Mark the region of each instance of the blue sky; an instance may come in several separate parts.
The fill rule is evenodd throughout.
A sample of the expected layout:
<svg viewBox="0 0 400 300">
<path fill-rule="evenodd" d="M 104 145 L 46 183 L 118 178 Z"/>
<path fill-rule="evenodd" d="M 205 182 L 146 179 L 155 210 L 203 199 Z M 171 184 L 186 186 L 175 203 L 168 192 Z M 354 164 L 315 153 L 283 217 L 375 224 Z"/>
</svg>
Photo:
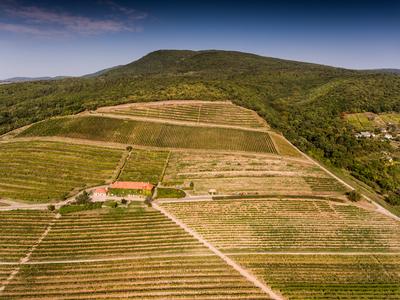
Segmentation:
<svg viewBox="0 0 400 300">
<path fill-rule="evenodd" d="M 118 0 L 62 1 L 0 0 L 0 79 L 17 76 L 80 75 L 97 71 L 101 69 L 130 62 L 152 51 L 160 49 L 219 49 L 245 51 L 262 55 L 359 69 L 374 68 L 400 68 L 400 1 L 362 1 L 354 0 L 342 1 L 288 1 L 207 1 L 134 1 Z"/>
</svg>

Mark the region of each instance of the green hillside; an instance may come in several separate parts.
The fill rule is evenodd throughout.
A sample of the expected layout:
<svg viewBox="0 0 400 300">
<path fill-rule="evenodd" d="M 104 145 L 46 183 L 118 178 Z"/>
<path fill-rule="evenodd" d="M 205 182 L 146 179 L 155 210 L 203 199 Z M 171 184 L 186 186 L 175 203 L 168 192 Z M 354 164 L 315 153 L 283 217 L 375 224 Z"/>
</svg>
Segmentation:
<svg viewBox="0 0 400 300">
<path fill-rule="evenodd" d="M 395 149 L 388 143 L 367 139 L 355 139 L 354 128 L 340 117 L 345 113 L 368 111 L 375 113 L 400 111 L 400 77 L 395 75 L 366 73 L 312 64 L 276 59 L 238 52 L 218 51 L 171 51 L 165 50 L 151 53 L 137 61 L 90 78 L 74 78 L 55 81 L 46 81 L 12 84 L 0 86 L 0 134 L 24 125 L 53 116 L 71 114 L 101 106 L 143 101 L 177 99 L 231 100 L 235 103 L 255 110 L 274 128 L 279 130 L 301 149 L 330 165 L 342 168 L 357 178 L 367 183 L 383 194 L 392 193 L 392 198 L 400 185 L 400 170 L 398 158 L 391 164 L 387 164 L 382 161 L 382 153 L 393 153 Z"/>
</svg>

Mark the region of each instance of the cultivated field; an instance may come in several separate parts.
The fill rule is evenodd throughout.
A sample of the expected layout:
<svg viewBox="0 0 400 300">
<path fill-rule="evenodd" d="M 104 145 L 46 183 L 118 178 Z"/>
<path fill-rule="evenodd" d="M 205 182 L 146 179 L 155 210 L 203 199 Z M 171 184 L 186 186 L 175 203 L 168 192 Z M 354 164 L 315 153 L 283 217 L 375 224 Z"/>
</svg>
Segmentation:
<svg viewBox="0 0 400 300">
<path fill-rule="evenodd" d="M 111 179 L 114 174 L 122 155 L 122 151 L 107 148 L 51 142 L 12 142 L 0 144 L 0 197 L 37 202 L 46 202 L 52 200 L 61 200 L 69 195 L 72 191 L 77 191 L 85 187 L 99 185 Z"/>
<path fill-rule="evenodd" d="M 98 109 L 98 112 L 109 113 L 128 116 L 160 119 L 191 122 L 245 127 L 254 128 L 268 128 L 266 122 L 261 119 L 255 112 L 235 105 L 230 102 L 216 102 L 194 101 L 161 101 L 163 102 L 144 103 L 140 103 L 108 107 Z"/>
<path fill-rule="evenodd" d="M 306 299 L 366 299 L 381 300 L 400 299 L 400 255 L 300 255 L 259 255 L 235 255 L 234 259 L 251 270 L 262 279 L 271 284 L 273 288 L 280 291 L 286 298 L 295 300 Z"/>
<path fill-rule="evenodd" d="M 311 162 L 305 159 L 294 159 L 272 155 L 225 153 L 206 153 L 185 151 L 171 152 L 167 169 L 162 183 L 167 186 L 184 187 L 190 194 L 199 195 L 207 194 L 210 189 L 216 189 L 219 194 L 264 194 L 271 195 L 275 194 L 294 195 L 310 195 L 315 194 L 333 196 L 341 196 L 345 190 L 344 186 L 328 175 Z M 190 189 L 190 182 L 194 184 Z"/>
<path fill-rule="evenodd" d="M 0 212 L 0 262 L 9 261 L 19 261 L 40 237 L 47 227 L 49 223 L 54 217 L 51 213 L 39 211 L 31 211 L 13 210 L 15 211 Z"/>
<path fill-rule="evenodd" d="M 158 147 L 183 148 L 208 149 L 278 153 L 268 133 L 264 132 L 225 128 L 202 127 L 188 126 L 131 120 L 124 120 L 111 118 L 91 116 L 83 117 L 68 117 L 49 120 L 35 124 L 23 132 L 18 136 L 58 136 L 129 144 Z"/>
<path fill-rule="evenodd" d="M 101 209 L 64 215 L 58 220 L 31 256 L 30 263 L 22 265 L 18 274 L 6 287 L 2 295 L 6 299 L 178 299 L 268 299 L 265 294 L 195 239 L 158 211 L 137 202 L 131 204 L 128 209 Z M 85 259 L 88 261 L 75 261 L 80 259 Z M 8 273 L 6 268 L 3 272 Z"/>
<path fill-rule="evenodd" d="M 247 281 L 237 272 L 217 257 L 211 256 L 175 256 L 139 258 L 120 261 L 82 263 L 76 264 L 32 265 L 23 266 L 19 274 L 12 284 L 8 285 L 3 296 L 7 299 L 39 299 L 43 300 L 64 299 L 139 299 L 143 300 L 166 299 L 268 299 L 267 295 Z"/>
<path fill-rule="evenodd" d="M 400 252 L 400 223 L 379 213 L 367 211 L 356 206 L 322 200 L 290 199 L 277 200 L 265 199 L 251 199 L 249 200 L 221 200 L 181 203 L 166 203 L 162 205 L 168 210 L 204 236 L 207 240 L 226 253 L 256 252 L 271 251 L 333 251 L 351 251 L 360 252 L 373 251 L 380 252 L 389 251 Z"/>
<path fill-rule="evenodd" d="M 144 204 L 131 203 L 130 209 L 105 209 L 79 212 L 66 215 L 57 221 L 52 229 L 33 254 L 31 259 L 35 261 L 69 259 L 120 257 L 192 253 L 197 254 L 205 253 L 206 249 L 196 240 L 191 237 L 167 218 L 154 209 L 144 207 Z"/>
<path fill-rule="evenodd" d="M 394 124 L 400 126 L 400 113 L 394 113 L 376 114 L 368 112 L 364 112 L 366 113 L 361 113 L 347 114 L 345 117 L 347 121 L 351 124 L 357 129 L 361 131 L 364 130 L 369 130 L 373 131 L 376 128 L 384 128 L 390 124 Z"/>
<path fill-rule="evenodd" d="M 149 182 L 155 184 L 161 180 L 161 176 L 164 169 L 169 152 L 165 151 L 155 151 L 135 149 L 132 152 L 118 180 L 123 181 L 134 181 Z"/>
</svg>

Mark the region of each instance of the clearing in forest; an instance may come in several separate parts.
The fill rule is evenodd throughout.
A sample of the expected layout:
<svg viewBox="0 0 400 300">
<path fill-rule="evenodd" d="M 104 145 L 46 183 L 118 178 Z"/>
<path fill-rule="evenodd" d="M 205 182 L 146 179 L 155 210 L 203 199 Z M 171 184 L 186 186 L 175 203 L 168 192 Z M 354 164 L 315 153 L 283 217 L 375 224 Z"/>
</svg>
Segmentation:
<svg viewBox="0 0 400 300">
<path fill-rule="evenodd" d="M 48 202 L 52 200 L 61 200 L 69 195 L 86 187 L 100 185 L 112 179 L 118 164 L 122 156 L 122 151 L 108 148 L 53 142 L 31 141 L 29 142 L 14 142 L 0 143 L 0 197 L 36 202 Z"/>
</svg>

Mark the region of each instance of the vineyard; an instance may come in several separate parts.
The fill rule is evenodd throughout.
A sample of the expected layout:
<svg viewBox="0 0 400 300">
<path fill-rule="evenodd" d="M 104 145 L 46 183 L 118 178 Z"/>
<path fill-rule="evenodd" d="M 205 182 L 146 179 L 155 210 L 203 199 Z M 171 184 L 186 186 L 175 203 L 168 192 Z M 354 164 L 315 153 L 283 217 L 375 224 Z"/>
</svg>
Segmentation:
<svg viewBox="0 0 400 300">
<path fill-rule="evenodd" d="M 249 200 L 232 200 L 208 201 L 185 203 L 164 203 L 163 206 L 187 224 L 196 230 L 222 251 L 229 253 L 275 251 L 333 251 L 352 251 L 359 252 L 372 251 L 379 252 L 390 251 L 395 252 L 400 250 L 400 223 L 378 213 L 370 212 L 352 205 L 322 200 L 290 199 L 275 200 L 267 199 L 251 199 Z"/>
<path fill-rule="evenodd" d="M 168 166 L 164 177 L 163 184 L 169 186 L 183 186 L 189 188 L 192 182 L 193 186 L 189 192 L 195 195 L 207 194 L 210 189 L 216 189 L 219 194 L 265 194 L 270 195 L 274 194 L 287 195 L 307 195 L 316 194 L 336 196 L 342 195 L 345 189 L 342 185 L 308 160 L 293 159 L 272 155 L 225 153 L 206 153 L 182 151 L 171 153 Z"/>
<path fill-rule="evenodd" d="M 268 133 L 264 132 L 225 128 L 183 126 L 171 124 L 157 123 L 132 120 L 125 120 L 110 118 L 91 116 L 84 117 L 61 118 L 49 120 L 35 124 L 23 132 L 18 136 L 59 136 L 120 143 L 125 144 L 132 144 L 146 146 L 176 148 L 185 148 L 226 150 L 277 153 L 274 145 Z"/>
<path fill-rule="evenodd" d="M 157 211 L 138 203 L 132 203 L 129 209 L 118 208 L 87 211 L 66 215 L 57 221 L 50 232 L 33 254 L 31 259 L 35 261 L 69 259 L 77 259 L 138 256 L 192 253 L 201 254 L 207 250 L 198 242 Z"/>
<path fill-rule="evenodd" d="M 0 144 L 0 197 L 37 202 L 46 202 L 52 200 L 60 200 L 68 196 L 71 192 L 80 190 L 85 187 L 99 185 L 111 179 L 122 155 L 122 151 L 105 148 L 52 142 L 36 142 L 13 142 Z"/>
<path fill-rule="evenodd" d="M 252 111 L 235 105 L 229 102 L 210 102 L 188 101 L 173 101 L 169 102 L 165 102 L 123 105 L 114 107 L 105 108 L 101 108 L 97 111 L 129 116 L 171 120 L 223 125 L 237 126 L 253 128 L 268 128 L 266 122 L 259 117 Z"/>
<path fill-rule="evenodd" d="M 159 212 L 140 203 L 134 203 L 127 209 L 104 209 L 68 214 L 59 219 L 32 255 L 31 259 L 32 263 L 23 265 L 14 280 L 7 286 L 2 295 L 6 299 L 98 299 L 102 298 L 113 299 L 203 299 L 220 299 L 224 297 L 231 299 L 267 299 L 266 295 L 211 252 L 199 242 Z M 47 263 L 56 260 L 86 259 L 95 261 L 87 261 Z"/>
<path fill-rule="evenodd" d="M 13 261 L 17 262 L 27 251 L 35 243 L 45 230 L 53 216 L 52 214 L 40 211 L 29 211 L 15 210 L 17 211 L 0 212 L 0 222 L 1 226 L 0 235 L 0 261 Z"/>
<path fill-rule="evenodd" d="M 391 300 L 400 299 L 400 255 L 289 255 L 259 255 L 234 255 L 235 260 L 247 267 L 281 293 L 289 299 L 297 300 L 306 299 L 356 299 Z"/>
<path fill-rule="evenodd" d="M 39 299 L 43 300 L 66 299 L 139 299 L 143 300 L 180 299 L 190 300 L 195 299 L 268 299 L 267 295 L 247 281 L 237 272 L 217 257 L 212 255 L 202 256 L 181 256 L 138 258 L 119 261 L 83 263 L 75 264 L 25 265 L 13 283 L 8 285 L 4 293 L 5 299 Z"/>
<path fill-rule="evenodd" d="M 164 151 L 155 151 L 135 149 L 132 152 L 118 180 L 123 181 L 134 181 L 149 182 L 155 184 L 159 182 L 161 178 L 160 178 L 164 169 L 168 155 L 168 152 Z"/>
<path fill-rule="evenodd" d="M 370 130 L 372 131 L 377 128 L 385 128 L 389 124 L 394 124 L 398 126 L 400 125 L 400 113 L 392 113 L 376 114 L 369 112 L 364 113 L 357 113 L 349 114 L 345 115 L 346 120 L 358 130 L 362 131 L 363 130 Z"/>
</svg>

